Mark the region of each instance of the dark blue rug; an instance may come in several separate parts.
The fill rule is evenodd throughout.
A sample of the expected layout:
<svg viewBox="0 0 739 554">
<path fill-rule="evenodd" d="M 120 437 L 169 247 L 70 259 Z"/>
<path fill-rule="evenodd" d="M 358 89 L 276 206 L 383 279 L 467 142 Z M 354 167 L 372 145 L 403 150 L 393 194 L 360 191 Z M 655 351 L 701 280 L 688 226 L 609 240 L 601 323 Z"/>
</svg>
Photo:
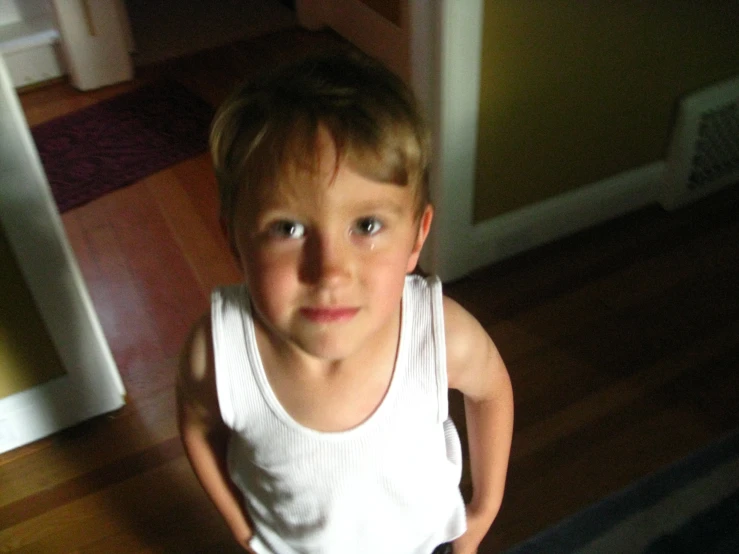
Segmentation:
<svg viewBox="0 0 739 554">
<path fill-rule="evenodd" d="M 655 474 L 641 480 L 518 545 L 508 550 L 505 554 L 611 554 L 739 554 L 739 429 L 708 447 Z"/>
</svg>

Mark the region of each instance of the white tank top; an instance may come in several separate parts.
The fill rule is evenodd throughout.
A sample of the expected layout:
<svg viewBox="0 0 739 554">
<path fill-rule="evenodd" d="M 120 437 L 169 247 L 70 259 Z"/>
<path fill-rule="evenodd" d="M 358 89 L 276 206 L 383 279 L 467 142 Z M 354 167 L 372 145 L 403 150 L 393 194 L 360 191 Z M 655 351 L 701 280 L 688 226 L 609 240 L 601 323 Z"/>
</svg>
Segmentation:
<svg viewBox="0 0 739 554">
<path fill-rule="evenodd" d="M 466 529 L 465 507 L 459 490 L 462 462 L 458 434 L 448 414 L 446 360 L 441 284 L 437 278 L 407 277 L 403 294 L 401 330 L 396 365 L 386 396 L 373 414 L 359 426 L 343 432 L 319 432 L 300 425 L 284 410 L 270 386 L 259 355 L 247 291 L 243 285 L 215 289 L 212 296 L 212 323 L 218 398 L 223 421 L 232 430 L 228 455 L 229 475 L 242 492 L 256 532 L 250 546 L 260 554 L 430 554 L 436 546 L 460 536 Z"/>
</svg>

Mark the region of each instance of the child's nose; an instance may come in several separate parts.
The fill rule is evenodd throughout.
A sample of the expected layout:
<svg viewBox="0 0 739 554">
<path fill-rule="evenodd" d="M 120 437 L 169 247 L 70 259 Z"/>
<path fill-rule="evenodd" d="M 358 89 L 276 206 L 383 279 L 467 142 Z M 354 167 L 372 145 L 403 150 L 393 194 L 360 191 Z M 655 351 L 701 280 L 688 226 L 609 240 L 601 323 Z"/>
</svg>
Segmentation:
<svg viewBox="0 0 739 554">
<path fill-rule="evenodd" d="M 351 273 L 350 253 L 347 244 L 340 237 L 322 236 L 317 236 L 307 241 L 308 254 L 306 260 L 305 276 L 308 281 L 325 285 L 332 285 L 339 284 L 349 277 Z"/>
</svg>

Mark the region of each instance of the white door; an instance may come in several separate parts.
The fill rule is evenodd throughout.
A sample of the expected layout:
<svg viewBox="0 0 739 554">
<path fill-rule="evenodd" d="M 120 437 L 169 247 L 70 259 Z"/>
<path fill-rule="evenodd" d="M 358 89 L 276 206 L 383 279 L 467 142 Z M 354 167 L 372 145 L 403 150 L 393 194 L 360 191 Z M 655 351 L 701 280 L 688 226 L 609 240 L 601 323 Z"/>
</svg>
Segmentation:
<svg viewBox="0 0 739 554">
<path fill-rule="evenodd" d="M 0 56 L 0 221 L 66 373 L 44 383 L 0 399 L 0 453 L 40 438 L 88 418 L 117 409 L 124 404 L 124 388 L 66 236 L 34 143 L 4 61 Z M 0 371 L 10 371 L 5 367 L 0 367 Z"/>
</svg>

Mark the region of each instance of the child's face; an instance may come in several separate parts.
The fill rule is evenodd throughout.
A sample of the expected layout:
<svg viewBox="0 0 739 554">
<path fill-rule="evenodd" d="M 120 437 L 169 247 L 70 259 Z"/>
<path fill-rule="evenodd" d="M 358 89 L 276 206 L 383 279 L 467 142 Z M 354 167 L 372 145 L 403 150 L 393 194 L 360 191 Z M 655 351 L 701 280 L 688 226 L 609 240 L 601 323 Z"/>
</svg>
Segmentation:
<svg viewBox="0 0 739 554">
<path fill-rule="evenodd" d="M 369 181 L 343 162 L 335 169 L 335 147 L 325 131 L 319 131 L 319 172 L 287 171 L 280 184 L 265 194 L 241 194 L 236 207 L 234 238 L 258 320 L 281 347 L 295 347 L 313 357 L 328 361 L 339 361 L 372 348 L 386 337 L 383 333 L 399 314 L 400 302 L 406 274 L 414 269 L 431 222 L 432 210 L 427 206 L 419 220 L 413 187 Z"/>
</svg>

